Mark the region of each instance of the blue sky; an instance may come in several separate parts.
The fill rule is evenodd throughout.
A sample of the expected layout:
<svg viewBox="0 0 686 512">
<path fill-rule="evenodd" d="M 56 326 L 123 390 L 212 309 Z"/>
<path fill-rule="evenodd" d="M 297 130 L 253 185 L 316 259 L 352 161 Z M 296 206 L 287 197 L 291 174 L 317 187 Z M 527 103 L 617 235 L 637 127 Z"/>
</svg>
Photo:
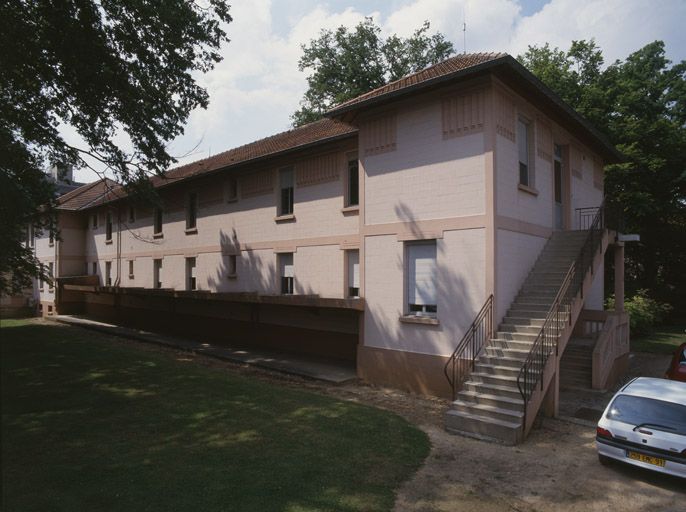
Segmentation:
<svg viewBox="0 0 686 512">
<path fill-rule="evenodd" d="M 431 23 L 431 29 L 440 31 L 452 40 L 458 52 L 462 50 L 462 16 L 467 20 L 467 51 L 503 51 L 516 55 L 526 50 L 527 45 L 549 44 L 567 49 L 572 40 L 594 38 L 603 50 L 607 63 L 623 58 L 650 42 L 660 38 L 666 42 L 668 57 L 675 61 L 686 59 L 686 0 L 377 0 L 361 1 L 339 0 L 232 0 L 231 10 L 234 20 L 226 29 L 232 41 L 222 48 L 224 59 L 212 72 L 198 77 L 198 81 L 209 90 L 210 102 L 208 109 L 193 111 L 184 134 L 170 144 L 170 150 L 183 164 L 289 129 L 289 116 L 297 107 L 306 87 L 306 75 L 296 68 L 302 45 L 316 36 L 322 28 L 333 29 L 341 25 L 354 26 L 366 16 L 372 16 L 381 26 L 384 34 L 410 35 L 425 19 Z M 89 169 L 76 170 L 75 177 L 82 181 L 92 181 L 98 175 Z M 78 139 L 68 128 L 63 131 L 70 142 L 79 143 Z M 126 147 L 126 138 L 123 134 L 119 140 Z"/>
</svg>

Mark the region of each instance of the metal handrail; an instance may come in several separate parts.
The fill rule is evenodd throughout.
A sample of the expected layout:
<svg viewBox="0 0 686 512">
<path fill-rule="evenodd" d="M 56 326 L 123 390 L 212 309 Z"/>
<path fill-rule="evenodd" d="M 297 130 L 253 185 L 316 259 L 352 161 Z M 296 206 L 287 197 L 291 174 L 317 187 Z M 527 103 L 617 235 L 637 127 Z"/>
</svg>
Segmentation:
<svg viewBox="0 0 686 512">
<path fill-rule="evenodd" d="M 451 387 L 452 393 L 452 399 L 455 400 L 457 387 L 464 382 L 473 369 L 475 360 L 479 355 L 486 342 L 491 339 L 493 332 L 493 303 L 494 297 L 492 293 L 488 298 L 472 323 L 465 333 L 452 354 L 444 366 L 444 373 Z"/>
<path fill-rule="evenodd" d="M 517 378 L 517 385 L 523 401 L 523 429 L 526 430 L 527 414 L 527 407 L 534 390 L 539 383 L 543 392 L 544 382 L 543 373 L 549 357 L 553 351 L 558 355 L 558 345 L 559 337 L 568 322 L 571 326 L 573 302 L 578 294 L 583 298 L 583 281 L 589 269 L 593 274 L 593 260 L 602 240 L 602 236 L 595 233 L 604 228 L 604 202 L 596 210 L 593 220 L 590 224 L 586 238 L 575 260 L 571 264 L 546 316 L 544 323 L 534 342 L 528 355 L 521 368 Z"/>
</svg>

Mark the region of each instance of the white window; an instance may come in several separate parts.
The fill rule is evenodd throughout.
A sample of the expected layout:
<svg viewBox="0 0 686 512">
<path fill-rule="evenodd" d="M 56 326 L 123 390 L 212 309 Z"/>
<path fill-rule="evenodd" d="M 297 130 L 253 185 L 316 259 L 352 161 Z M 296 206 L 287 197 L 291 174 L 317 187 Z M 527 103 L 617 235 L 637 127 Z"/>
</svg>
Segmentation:
<svg viewBox="0 0 686 512">
<path fill-rule="evenodd" d="M 435 317 L 437 312 L 437 298 L 436 281 L 437 274 L 436 251 L 436 241 L 425 243 L 412 243 L 407 245 L 407 283 L 408 313 L 411 315 Z"/>
<path fill-rule="evenodd" d="M 359 205 L 359 167 L 357 158 L 348 161 L 348 173 L 347 196 L 347 202 L 346 206 L 355 206 Z"/>
<path fill-rule="evenodd" d="M 106 286 L 110 286 L 112 285 L 111 272 L 112 263 L 109 261 L 105 263 L 105 284 Z"/>
<path fill-rule="evenodd" d="M 228 178 L 226 185 L 226 198 L 227 202 L 233 202 L 238 200 L 238 180 L 235 178 Z"/>
<path fill-rule="evenodd" d="M 359 269 L 359 250 L 351 250 L 346 252 L 347 256 L 347 272 L 348 288 L 347 293 L 349 297 L 355 298 L 359 297 L 360 282 Z"/>
<path fill-rule="evenodd" d="M 186 230 L 196 229 L 197 225 L 198 196 L 197 192 L 190 192 L 187 197 L 186 216 Z"/>
<path fill-rule="evenodd" d="M 237 274 L 237 255 L 233 254 L 235 255 L 229 255 L 228 258 L 228 276 L 231 277 L 235 277 Z"/>
<path fill-rule="evenodd" d="M 162 287 L 162 259 L 156 259 L 152 261 L 154 265 L 153 268 L 153 284 L 154 288 L 158 288 L 158 289 Z"/>
<path fill-rule="evenodd" d="M 280 175 L 280 194 L 279 215 L 289 215 L 293 213 L 294 193 L 294 174 L 292 168 L 280 169 L 279 177 Z"/>
<path fill-rule="evenodd" d="M 196 260 L 195 256 L 190 258 L 186 258 L 186 290 L 189 291 L 196 290 Z"/>
<path fill-rule="evenodd" d="M 129 279 L 134 279 L 134 260 L 130 260 L 128 261 L 129 273 Z"/>
<path fill-rule="evenodd" d="M 533 187 L 533 176 L 530 156 L 532 153 L 530 145 L 531 141 L 531 124 L 526 120 L 522 118 L 519 118 L 517 124 L 517 134 L 519 167 L 519 183 L 523 185 Z"/>
<path fill-rule="evenodd" d="M 154 213 L 154 232 L 153 230 L 154 235 L 161 235 L 163 228 L 163 212 L 161 208 L 155 208 Z"/>
<path fill-rule="evenodd" d="M 278 259 L 279 261 L 280 288 L 282 294 L 294 294 L 294 276 L 293 253 L 284 253 L 279 255 Z"/>
<path fill-rule="evenodd" d="M 111 212 L 107 212 L 106 215 L 106 241 L 111 241 L 112 239 L 112 216 Z"/>
</svg>

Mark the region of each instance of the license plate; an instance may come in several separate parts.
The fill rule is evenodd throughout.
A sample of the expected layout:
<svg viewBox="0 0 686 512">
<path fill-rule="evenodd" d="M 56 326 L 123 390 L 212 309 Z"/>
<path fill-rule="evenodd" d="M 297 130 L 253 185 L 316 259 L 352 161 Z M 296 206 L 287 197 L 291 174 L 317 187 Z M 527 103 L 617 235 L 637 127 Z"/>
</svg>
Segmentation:
<svg viewBox="0 0 686 512">
<path fill-rule="evenodd" d="M 654 465 L 661 467 L 665 467 L 665 460 L 660 458 L 650 456 L 639 453 L 628 451 L 627 453 L 627 457 L 634 460 Z"/>
</svg>

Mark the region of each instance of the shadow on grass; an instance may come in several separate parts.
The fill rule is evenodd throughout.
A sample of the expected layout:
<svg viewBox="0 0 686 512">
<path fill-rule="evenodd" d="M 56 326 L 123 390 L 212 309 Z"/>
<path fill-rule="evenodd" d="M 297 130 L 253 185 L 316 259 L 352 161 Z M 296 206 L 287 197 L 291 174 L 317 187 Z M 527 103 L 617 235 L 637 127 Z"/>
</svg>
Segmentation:
<svg viewBox="0 0 686 512">
<path fill-rule="evenodd" d="M 653 353 L 672 354 L 678 346 L 686 341 L 686 325 L 682 324 L 680 325 L 663 326 L 652 333 L 638 336 L 631 339 L 631 352 L 644 352 Z"/>
<path fill-rule="evenodd" d="M 369 407 L 278 386 L 223 371 L 178 362 L 167 354 L 141 351 L 132 346 L 109 342 L 107 336 L 79 329 L 26 322 L 3 325 L 0 345 L 2 374 L 2 464 L 3 510 L 229 510 L 292 511 L 325 510 L 391 510 L 395 488 L 415 471 L 429 452 L 427 436 L 396 415 Z"/>
</svg>

